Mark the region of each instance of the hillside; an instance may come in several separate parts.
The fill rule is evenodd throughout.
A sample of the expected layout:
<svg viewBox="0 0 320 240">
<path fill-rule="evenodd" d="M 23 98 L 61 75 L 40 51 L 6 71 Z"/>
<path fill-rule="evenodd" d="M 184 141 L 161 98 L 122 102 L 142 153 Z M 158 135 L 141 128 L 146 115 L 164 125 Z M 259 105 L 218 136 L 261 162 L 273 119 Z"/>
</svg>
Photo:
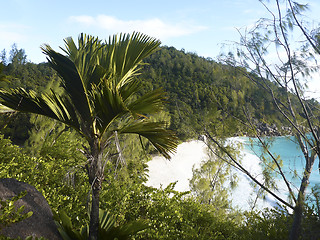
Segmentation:
<svg viewBox="0 0 320 240">
<path fill-rule="evenodd" d="M 247 119 L 244 113 L 244 109 L 252 116 L 256 123 L 266 123 L 270 126 L 282 126 L 278 113 L 272 104 L 270 96 L 266 95 L 263 90 L 229 66 L 201 57 L 194 53 L 187 53 L 183 50 L 178 50 L 173 47 L 164 46 L 147 59 L 140 78 L 145 84 L 145 91 L 161 87 L 168 93 L 168 100 L 167 110 L 170 116 L 170 128 L 176 131 L 181 140 L 199 136 L 204 128 L 208 129 L 216 135 L 230 136 L 251 133 L 246 126 Z M 1 87 L 15 87 L 19 86 L 38 91 L 43 91 L 48 88 L 48 84 L 54 84 L 58 78 L 56 74 L 46 63 L 36 64 L 25 61 L 17 60 L 6 64 L 3 71 L 10 83 L 1 83 Z M 6 137 L 11 137 L 15 143 L 22 144 L 28 137 L 28 131 L 31 127 L 28 115 L 18 113 L 11 117 L 6 128 L 2 130 Z M 7 116 L 1 116 L 1 126 L 7 125 Z M 276 93 L 281 97 L 281 89 L 275 86 Z M 24 54 L 24 50 L 18 50 L 17 54 Z M 26 57 L 21 56 L 17 59 L 25 59 Z"/>
<path fill-rule="evenodd" d="M 150 88 L 163 87 L 169 96 L 168 101 L 168 108 L 171 118 L 171 128 L 178 132 L 179 137 L 183 139 L 199 134 L 204 128 L 209 129 L 216 135 L 227 136 L 250 134 L 250 131 L 246 125 L 248 121 L 244 111 L 251 116 L 258 125 L 262 127 L 266 125 L 278 129 L 285 124 L 280 121 L 281 117 L 272 102 L 271 96 L 265 94 L 264 90 L 257 86 L 233 68 L 206 58 L 200 57 L 196 54 L 192 53 L 187 53 L 183 50 L 179 51 L 172 47 L 162 47 L 160 50 L 147 59 L 147 64 L 143 72 L 142 78 Z M 275 93 L 278 98 L 286 98 L 281 92 L 281 89 L 274 85 L 274 89 Z M 294 105 L 298 106 L 294 101 Z"/>
</svg>

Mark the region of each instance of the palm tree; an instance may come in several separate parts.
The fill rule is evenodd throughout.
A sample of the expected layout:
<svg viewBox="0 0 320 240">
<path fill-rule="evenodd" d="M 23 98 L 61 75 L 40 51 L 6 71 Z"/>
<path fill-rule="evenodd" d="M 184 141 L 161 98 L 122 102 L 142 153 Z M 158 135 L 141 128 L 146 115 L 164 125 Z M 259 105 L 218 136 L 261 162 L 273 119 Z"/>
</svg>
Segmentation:
<svg viewBox="0 0 320 240">
<path fill-rule="evenodd" d="M 90 147 L 84 150 L 88 160 L 86 168 L 92 192 L 92 196 L 89 231 L 89 239 L 97 239 L 99 219 L 99 195 L 104 177 L 104 164 L 107 160 L 103 154 L 104 150 L 109 147 L 111 142 L 117 139 L 119 134 L 136 134 L 150 141 L 157 150 L 166 158 L 170 158 L 169 154 L 177 148 L 177 138 L 172 132 L 166 129 L 166 123 L 150 121 L 149 116 L 162 110 L 166 94 L 159 88 L 143 95 L 137 95 L 142 86 L 136 77 L 139 73 L 143 59 L 155 51 L 160 46 L 160 41 L 140 33 L 126 34 L 114 35 L 104 42 L 95 37 L 80 34 L 77 46 L 71 37 L 65 39 L 64 55 L 55 51 L 48 45 L 42 46 L 42 51 L 46 54 L 51 67 L 57 71 L 61 79 L 61 85 L 64 89 L 63 93 L 58 94 L 51 90 L 51 92 L 38 94 L 33 91 L 27 91 L 21 88 L 6 90 L 0 90 L 0 103 L 18 111 L 34 113 L 44 115 L 57 120 L 73 128 L 85 137 Z"/>
</svg>

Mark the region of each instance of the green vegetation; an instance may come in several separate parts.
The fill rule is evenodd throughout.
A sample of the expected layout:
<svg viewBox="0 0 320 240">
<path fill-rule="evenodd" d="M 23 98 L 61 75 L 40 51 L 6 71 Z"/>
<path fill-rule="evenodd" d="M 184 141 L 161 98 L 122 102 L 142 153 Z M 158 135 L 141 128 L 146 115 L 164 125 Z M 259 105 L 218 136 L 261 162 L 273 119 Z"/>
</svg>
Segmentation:
<svg viewBox="0 0 320 240">
<path fill-rule="evenodd" d="M 291 216 L 286 212 L 267 210 L 261 214 L 255 213 L 242 213 L 232 208 L 225 200 L 229 190 L 222 185 L 214 189 L 208 187 L 207 178 L 200 178 L 204 173 L 211 174 L 221 181 L 233 182 L 226 178 L 229 167 L 215 161 L 205 163 L 201 169 L 195 170 L 193 182 L 193 194 L 175 192 L 172 185 L 164 189 L 156 189 L 145 186 L 147 172 L 146 163 L 149 159 L 148 154 L 154 151 L 150 144 L 143 140 L 145 151 L 140 147 L 140 137 L 119 136 L 123 155 L 127 162 L 127 167 L 117 166 L 116 159 L 107 163 L 103 187 L 100 193 L 100 208 L 109 212 L 115 216 L 115 226 L 123 226 L 133 221 L 146 220 L 149 227 L 135 234 L 136 239 L 279 239 L 278 236 L 287 236 L 290 226 Z M 173 48 L 161 47 L 158 51 L 145 60 L 150 64 L 145 66 L 139 78 L 144 86 L 137 95 L 141 96 L 150 90 L 163 86 L 168 94 L 167 109 L 155 118 L 159 120 L 164 120 L 170 123 L 170 128 L 177 131 L 181 139 L 195 137 L 203 126 L 218 135 L 230 136 L 248 131 L 237 119 L 246 120 L 240 108 L 243 100 L 253 111 L 259 121 L 269 121 L 281 125 L 273 105 L 262 99 L 257 86 L 239 75 L 229 67 Z M 88 196 L 90 187 L 85 172 L 86 158 L 80 150 L 83 146 L 88 147 L 85 140 L 75 131 L 56 121 L 45 117 L 14 112 L 1 115 L 2 135 L 0 140 L 1 160 L 0 169 L 1 177 L 12 177 L 33 185 L 45 196 L 54 212 L 66 211 L 72 221 L 74 231 L 78 231 L 89 223 L 88 208 Z M 39 77 L 25 80 L 32 86 L 34 80 L 34 91 L 46 91 L 51 88 L 58 92 L 63 90 L 57 84 L 58 77 L 47 64 L 24 63 L 18 67 L 25 70 L 33 68 L 39 70 Z M 179 60 L 182 66 L 190 71 L 185 73 L 191 74 L 192 64 L 198 63 L 199 70 L 195 71 L 188 77 L 176 69 L 174 74 L 167 70 Z M 20 86 L 8 63 L 3 72 L 10 81 L 2 84 L 4 88 Z M 315 230 L 319 220 L 310 211 L 309 224 L 304 226 L 302 231 L 305 237 L 310 229 Z M 198 87 L 199 104 L 190 100 L 195 92 L 190 90 L 192 85 Z M 155 59 L 162 55 L 167 56 L 162 61 L 162 71 L 160 62 Z M 110 152 L 118 152 L 115 145 L 110 148 Z M 197 72 L 199 76 L 197 81 L 191 81 Z M 259 102 L 263 102 L 263 110 L 259 111 Z M 175 79 L 185 78 L 187 79 L 177 83 Z M 21 147 L 13 145 L 8 137 Z M 274 229 L 275 223 L 282 228 Z M 164 83 L 160 84 L 160 79 L 164 79 Z M 241 79 L 235 84 L 237 78 Z M 183 63 L 183 59 L 189 60 Z M 149 75 L 153 72 L 154 76 Z"/>
<path fill-rule="evenodd" d="M 271 127 L 274 123 L 280 130 L 283 123 L 281 116 L 272 102 L 272 97 L 265 94 L 265 90 L 261 88 L 256 84 L 246 77 L 238 70 L 228 65 L 215 62 L 211 59 L 207 59 L 200 57 L 193 53 L 187 53 L 183 51 L 179 51 L 172 47 L 163 47 L 146 59 L 147 64 L 141 77 L 144 81 L 151 79 L 146 88 L 161 87 L 169 94 L 168 108 L 171 118 L 171 122 L 170 127 L 177 132 L 180 139 L 187 139 L 193 137 L 198 137 L 199 133 L 203 132 L 204 128 L 211 131 L 215 136 L 221 136 L 226 137 L 235 135 L 252 134 L 251 128 L 246 125 L 247 119 L 243 111 L 244 106 L 248 109 L 255 121 L 268 123 Z M 281 88 L 275 84 L 271 84 L 276 96 L 282 99 L 284 98 L 283 92 Z M 301 108 L 296 100 L 293 100 L 293 106 L 300 112 Z"/>
<path fill-rule="evenodd" d="M 115 239 L 124 240 L 129 239 L 135 234 L 149 227 L 146 221 L 133 221 L 124 225 L 120 226 L 115 226 L 115 219 L 113 215 L 106 211 L 99 209 L 99 226 L 98 239 L 105 240 L 111 239 Z M 64 211 L 60 211 L 56 216 L 56 222 L 59 231 L 61 235 L 64 240 L 85 240 L 89 238 L 89 225 L 82 226 L 79 233 L 72 224 L 72 221 L 68 215 Z"/>
<path fill-rule="evenodd" d="M 23 213 L 24 209 L 24 205 L 19 208 L 15 207 L 15 202 L 26 195 L 26 192 L 22 192 L 16 196 L 6 201 L 0 200 L 0 207 L 1 205 L 0 212 L 0 231 L 1 229 L 2 228 L 7 227 L 15 223 L 23 220 L 33 215 L 33 212 Z"/>
<path fill-rule="evenodd" d="M 134 235 L 134 239 L 244 239 L 281 239 L 288 234 L 292 220 L 289 214 L 281 210 L 266 210 L 261 213 L 244 213 L 217 205 L 213 201 L 209 204 L 196 197 L 191 197 L 188 192 L 181 193 L 173 190 L 174 183 L 164 189 L 158 189 L 147 187 L 143 184 L 145 180 L 136 173 L 142 166 L 132 164 L 127 168 L 121 168 L 118 172 L 118 177 L 114 180 L 114 172 L 110 172 L 106 177 L 106 183 L 108 187 L 103 188 L 100 195 L 101 209 L 108 211 L 114 216 L 115 226 L 123 226 L 134 221 L 145 220 L 149 227 Z M 73 230 L 80 232 L 82 227 L 89 223 L 89 217 L 87 213 L 88 185 L 85 173 L 80 166 L 75 172 L 75 164 L 79 164 L 73 155 L 81 145 L 76 138 L 72 138 L 67 131 L 60 135 L 52 145 L 48 145 L 48 154 L 40 157 L 31 157 L 23 153 L 23 149 L 13 145 L 9 140 L 1 137 L 0 142 L 0 155 L 4 161 L 0 166 L 1 177 L 12 177 L 33 185 L 45 196 L 54 212 L 67 212 L 73 224 Z M 304 239 L 310 239 L 310 231 L 317 237 L 319 222 L 310 209 L 303 228 Z M 68 146 L 65 148 L 58 148 L 64 144 Z M 140 149 L 140 155 L 144 154 Z M 108 181 L 109 177 L 113 181 Z"/>
<path fill-rule="evenodd" d="M 283 85 L 279 80 L 284 74 L 274 79 L 262 75 L 258 67 L 266 69 L 266 61 L 260 59 L 251 71 L 245 63 L 238 65 L 232 55 L 228 55 L 224 64 L 166 46 L 159 47 L 160 42 L 141 34 L 115 36 L 105 43 L 91 36 L 80 35 L 77 44 L 70 37 L 65 40 L 66 45 L 61 54 L 46 46 L 42 49 L 49 59 L 49 63 L 34 64 L 27 61 L 26 53 L 14 44 L 8 59 L 2 51 L 0 69 L 0 82 L 2 102 L 11 108 L 29 113 L 7 112 L 0 115 L 0 178 L 9 177 L 32 184 L 43 194 L 56 214 L 56 220 L 64 239 L 102 239 L 109 237 L 120 239 L 265 239 L 287 239 L 297 218 L 296 210 L 301 210 L 297 239 L 320 239 L 319 187 L 312 190 L 316 204 L 312 207 L 305 204 L 305 193 L 283 204 L 292 208 L 294 215 L 283 208 L 244 212 L 234 209 L 228 200 L 230 189 L 235 186 L 237 177 L 230 174 L 232 158 L 228 154 L 236 154 L 237 150 L 224 148 L 225 138 L 230 136 L 264 134 L 261 126 L 271 126 L 278 131 L 273 134 L 294 133 L 301 143 L 305 142 L 314 149 L 306 155 L 308 167 L 313 165 L 319 144 L 317 136 L 310 142 L 304 136 L 306 127 L 318 134 L 319 103 L 313 99 L 307 100 L 297 98 L 303 89 L 299 86 L 296 92 L 289 91 L 288 84 L 295 79 L 286 79 Z M 190 181 L 190 192 L 178 192 L 174 190 L 175 182 L 162 190 L 145 186 L 148 172 L 146 163 L 157 150 L 168 158 L 178 142 L 172 132 L 177 132 L 180 141 L 197 137 L 205 132 L 212 142 L 208 141 L 210 160 L 201 164 L 200 168 L 193 170 L 193 177 Z M 11 202 L 1 202 L 1 224 L 8 223 L 7 213 L 13 214 L 13 221 L 21 220 L 29 215 L 20 215 L 21 209 L 17 211 Z M 271 169 L 276 169 L 279 158 L 264 161 L 267 170 L 263 172 L 265 188 L 272 190 L 273 183 Z M 259 50 L 256 56 L 263 52 L 262 40 L 271 39 L 254 33 L 252 42 L 241 41 L 249 48 Z M 288 66 L 300 67 L 296 58 L 290 58 L 279 70 L 288 71 Z M 289 128 L 284 116 L 289 116 L 293 125 Z"/>
<path fill-rule="evenodd" d="M 135 134 L 146 139 L 166 158 L 170 158 L 169 153 L 174 151 L 177 145 L 177 140 L 174 134 L 165 128 L 166 123 L 150 120 L 152 115 L 161 111 L 164 99 L 164 92 L 158 89 L 146 93 L 137 97 L 137 93 L 141 87 L 140 82 L 135 78 L 139 73 L 141 61 L 152 53 L 160 45 L 159 41 L 139 33 L 109 37 L 109 42 L 104 43 L 97 38 L 80 34 L 77 44 L 70 38 L 65 39 L 65 46 L 63 50 L 66 56 L 54 51 L 48 44 L 41 49 L 47 55 L 50 66 L 60 75 L 62 92 L 58 92 L 53 89 L 44 93 L 38 93 L 33 90 L 29 91 L 22 87 L 0 90 L 0 96 L 2 104 L 17 111 L 39 114 L 56 120 L 77 131 L 86 141 L 88 145 L 82 149 L 87 159 L 85 168 L 90 186 L 91 200 L 89 235 L 88 239 L 94 240 L 98 239 L 100 194 L 106 171 L 106 164 L 114 159 L 114 155 L 110 152 L 112 144 L 116 144 L 117 152 L 116 164 L 125 164 L 122 154 L 118 135 L 125 134 Z M 24 60 L 19 57 L 18 63 L 23 64 Z M 16 62 L 11 59 L 12 65 L 15 66 Z M 20 51 L 14 56 L 20 56 Z"/>
<path fill-rule="evenodd" d="M 212 144 L 207 141 L 208 145 L 208 154 L 208 160 L 202 162 L 199 168 L 193 168 L 193 176 L 189 183 L 191 192 L 196 196 L 201 203 L 214 204 L 215 208 L 224 211 L 231 208 L 231 202 L 228 201 L 231 191 L 237 184 L 237 178 L 236 174 L 231 172 L 231 165 L 225 160 L 226 154 L 220 149 L 215 148 L 213 144 Z M 236 155 L 237 153 L 234 148 L 241 148 L 240 143 L 238 146 L 228 147 L 229 151 Z M 214 151 L 209 150 L 211 149 L 213 150 L 214 147 Z"/>
</svg>

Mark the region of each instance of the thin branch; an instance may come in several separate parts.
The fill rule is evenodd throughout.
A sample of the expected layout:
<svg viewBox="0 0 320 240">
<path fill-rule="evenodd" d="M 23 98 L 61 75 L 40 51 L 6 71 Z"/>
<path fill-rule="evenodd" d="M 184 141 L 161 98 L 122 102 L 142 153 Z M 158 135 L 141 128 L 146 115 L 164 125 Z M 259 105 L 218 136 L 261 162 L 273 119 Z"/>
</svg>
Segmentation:
<svg viewBox="0 0 320 240">
<path fill-rule="evenodd" d="M 276 165 L 279 171 L 281 176 L 285 183 L 289 191 L 289 193 L 292 198 L 295 202 L 296 204 L 296 199 L 294 195 L 294 193 L 291 188 L 290 184 L 287 179 L 280 165 L 277 160 L 274 156 L 269 150 L 265 143 L 264 142 L 258 134 L 256 134 L 256 136 L 261 144 L 262 144 L 263 148 L 267 151 L 268 155 L 271 157 L 273 161 Z M 251 127 L 255 129 L 255 128 L 250 120 L 250 118 L 245 110 L 243 109 L 244 113 L 245 112 L 247 119 L 248 119 L 251 126 Z"/>
<path fill-rule="evenodd" d="M 251 175 L 251 173 L 246 170 L 242 165 L 237 162 L 229 152 L 229 151 L 224 148 L 219 142 L 215 140 L 207 130 L 205 130 L 206 136 L 213 142 L 230 158 L 234 165 L 236 165 L 239 170 L 245 174 L 253 181 L 263 189 L 271 195 L 280 202 L 293 210 L 294 210 L 294 207 L 289 203 L 277 195 L 267 187 L 263 184 L 259 182 L 256 178 Z"/>
</svg>

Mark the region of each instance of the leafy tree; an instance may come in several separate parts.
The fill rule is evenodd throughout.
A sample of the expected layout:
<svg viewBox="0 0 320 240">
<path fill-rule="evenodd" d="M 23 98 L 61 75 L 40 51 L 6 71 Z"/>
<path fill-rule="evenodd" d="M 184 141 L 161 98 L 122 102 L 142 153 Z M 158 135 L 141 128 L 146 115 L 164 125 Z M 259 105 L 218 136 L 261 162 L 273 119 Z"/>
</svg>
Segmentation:
<svg viewBox="0 0 320 240">
<path fill-rule="evenodd" d="M 137 219 L 146 219 L 149 223 L 149 228 L 135 236 L 135 239 L 153 239 L 157 240 L 166 239 L 238 239 L 237 230 L 242 219 L 241 213 L 237 212 L 220 211 L 215 208 L 214 204 L 210 205 L 201 203 L 187 193 L 189 192 L 178 192 L 173 189 L 175 184 L 171 184 L 163 189 L 159 189 L 148 187 L 142 184 L 133 183 L 129 184 L 123 184 L 118 192 L 119 187 L 111 187 L 106 190 L 102 197 L 105 208 L 117 213 L 118 219 L 120 225 L 127 222 Z M 114 180 L 113 184 L 118 184 Z"/>
<path fill-rule="evenodd" d="M 213 145 L 208 142 L 208 159 L 201 163 L 200 168 L 193 168 L 193 176 L 190 182 L 190 189 L 193 194 L 198 197 L 201 203 L 213 204 L 216 209 L 221 209 L 221 212 L 231 208 L 231 205 L 228 199 L 231 189 L 235 187 L 237 183 L 237 178 L 235 174 L 231 172 L 231 165 L 226 162 L 223 156 L 226 154 L 222 152 L 218 153 L 221 150 L 217 148 Z"/>
<path fill-rule="evenodd" d="M 6 76 L 2 73 L 4 68 L 4 63 L 2 62 L 0 62 L 0 80 L 1 82 L 6 80 L 5 77 Z"/>
<path fill-rule="evenodd" d="M 6 51 L 4 48 L 1 52 L 0 58 L 2 63 L 2 64 L 6 65 L 7 63 Z"/>
<path fill-rule="evenodd" d="M 177 141 L 173 133 L 165 129 L 165 123 L 149 121 L 149 115 L 161 110 L 165 94 L 160 90 L 154 90 L 139 97 L 135 97 L 135 93 L 141 88 L 141 84 L 135 77 L 140 69 L 139 66 L 144 58 L 156 50 L 161 42 L 139 33 L 135 33 L 131 35 L 126 34 L 110 37 L 109 41 L 104 43 L 97 38 L 81 34 L 76 45 L 72 38 L 67 38 L 65 42 L 66 46 L 64 50 L 66 56 L 55 51 L 48 45 L 43 46 L 42 50 L 48 56 L 48 60 L 51 66 L 60 76 L 64 91 L 59 95 L 53 91 L 51 93 L 37 94 L 33 91 L 27 91 L 21 88 L 0 91 L 1 102 L 5 105 L 16 110 L 35 113 L 53 118 L 73 128 L 87 140 L 89 147 L 84 149 L 88 161 L 86 167 L 92 192 L 89 232 L 89 239 L 97 239 L 98 235 L 99 215 L 99 196 L 104 178 L 104 168 L 110 157 L 106 151 L 104 155 L 104 150 L 109 148 L 113 140 L 118 146 L 118 134 L 136 134 L 149 140 L 159 152 L 169 159 L 169 152 L 174 151 Z M 121 151 L 118 156 L 121 160 Z"/>
<path fill-rule="evenodd" d="M 238 120 L 246 122 L 246 117 L 242 110 L 243 102 L 252 110 L 252 115 L 258 120 L 266 119 L 273 124 L 280 126 L 282 121 L 279 113 L 271 102 L 271 97 L 266 98 L 264 92 L 256 85 L 245 77 L 239 72 L 227 65 L 215 62 L 211 59 L 207 59 L 199 56 L 193 53 L 187 53 L 174 48 L 165 46 L 144 60 L 148 63 L 140 77 L 144 81 L 150 78 L 150 82 L 146 87 L 163 87 L 170 97 L 168 100 L 168 110 L 171 116 L 170 128 L 176 131 L 181 140 L 198 137 L 198 133 L 203 129 L 203 125 L 216 135 L 223 136 L 231 136 L 244 134 L 252 134 L 252 130 L 243 124 L 239 124 Z M 275 86 L 274 90 L 280 93 L 281 89 Z M 297 103 L 293 103 L 295 107 Z"/>
<path fill-rule="evenodd" d="M 282 209 L 266 209 L 262 212 L 253 212 L 253 211 L 245 213 L 245 218 L 243 224 L 243 228 L 240 229 L 239 233 L 239 238 L 244 240 L 249 239 L 267 239 L 265 240 L 287 239 L 289 231 L 289 226 L 293 219 L 288 218 L 288 213 Z"/>
<path fill-rule="evenodd" d="M 301 227 L 305 209 L 305 200 L 311 172 L 316 159 L 320 152 L 319 131 L 319 118 L 318 103 L 308 99 L 304 92 L 304 86 L 311 74 L 319 68 L 312 65 L 312 61 L 316 57 L 315 53 L 320 53 L 315 41 L 310 37 L 311 33 L 307 31 L 307 27 L 302 25 L 302 20 L 298 19 L 306 9 L 307 5 L 297 3 L 290 0 L 283 1 L 275 0 L 275 9 L 274 13 L 269 6 L 263 0 L 262 3 L 270 14 L 271 19 L 264 18 L 257 22 L 253 29 L 247 30 L 243 33 L 239 31 L 241 37 L 240 42 L 237 46 L 236 54 L 231 53 L 225 56 L 224 60 L 258 86 L 265 94 L 261 95 L 263 100 L 267 97 L 271 99 L 274 107 L 279 112 L 282 117 L 282 125 L 291 129 L 292 134 L 297 142 L 304 157 L 305 163 L 303 172 L 299 173 L 301 182 L 297 192 L 294 191 L 295 186 L 288 180 L 288 175 L 282 171 L 280 159 L 268 150 L 268 146 L 263 140 L 257 130 L 259 122 L 252 121 L 252 113 L 244 106 L 244 112 L 247 117 L 249 126 L 255 131 L 260 142 L 272 161 L 267 163 L 266 167 L 279 174 L 287 187 L 287 190 L 290 200 L 283 199 L 273 192 L 268 185 L 260 182 L 244 169 L 242 170 L 262 188 L 272 194 L 280 202 L 293 210 L 294 217 L 290 232 L 290 239 L 299 239 L 301 236 Z M 267 53 L 271 51 L 275 52 L 278 57 L 278 60 L 270 60 Z M 305 36 L 305 43 L 301 44 L 301 39 L 296 39 L 297 30 Z M 282 88 L 280 92 L 274 90 L 278 87 Z"/>
<path fill-rule="evenodd" d="M 27 61 L 27 56 L 24 49 L 18 49 L 16 44 L 13 44 L 9 54 L 10 54 L 9 59 L 12 65 L 16 66 L 17 65 L 22 65 L 26 63 Z"/>
<path fill-rule="evenodd" d="M 86 180 L 85 173 L 80 166 L 85 164 L 86 158 L 76 149 L 81 147 L 81 142 L 75 141 L 70 141 L 69 135 L 66 131 L 58 138 L 53 146 L 50 145 L 50 150 L 46 155 L 39 157 L 32 157 L 25 154 L 23 149 L 12 144 L 10 140 L 3 138 L 3 135 L 0 135 L 0 155 L 1 159 L 0 168 L 0 178 L 13 178 L 28 183 L 36 188 L 45 197 L 53 211 L 57 211 L 63 209 L 71 213 L 73 217 L 78 216 L 84 218 L 86 217 L 85 202 L 89 185 Z M 67 177 L 74 173 L 71 178 Z"/>
</svg>

